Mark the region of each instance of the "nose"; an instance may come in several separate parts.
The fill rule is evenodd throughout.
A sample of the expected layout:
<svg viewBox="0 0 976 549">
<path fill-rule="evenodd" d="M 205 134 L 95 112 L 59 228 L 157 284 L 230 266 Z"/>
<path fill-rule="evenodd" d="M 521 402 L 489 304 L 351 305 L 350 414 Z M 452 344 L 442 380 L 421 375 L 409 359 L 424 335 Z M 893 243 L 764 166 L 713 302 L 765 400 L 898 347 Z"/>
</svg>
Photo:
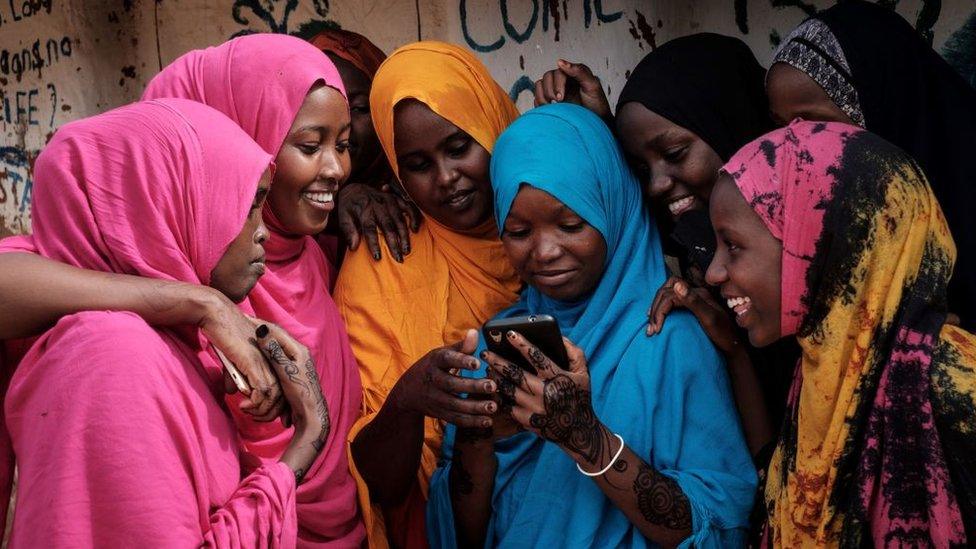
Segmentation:
<svg viewBox="0 0 976 549">
<path fill-rule="evenodd" d="M 706 271 L 705 276 L 706 283 L 712 286 L 719 286 L 728 280 L 728 274 L 725 265 L 726 260 L 724 251 L 719 247 L 714 256 Z"/>
<path fill-rule="evenodd" d="M 347 151 L 341 152 L 333 149 L 330 153 L 322 155 L 322 159 L 319 172 L 319 178 L 326 181 L 335 182 L 337 185 L 343 183 L 348 176 L 350 169 L 349 153 Z"/>
<path fill-rule="evenodd" d="M 450 189 L 453 188 L 461 173 L 456 168 L 455 164 L 446 160 L 443 160 L 437 163 L 436 180 L 437 185 L 446 189 Z"/>
<path fill-rule="evenodd" d="M 657 169 L 652 171 L 649 177 L 649 194 L 653 197 L 660 197 L 670 192 L 674 186 L 674 182 L 670 174 L 665 170 Z"/>
<path fill-rule="evenodd" d="M 535 262 L 540 265 L 545 265 L 551 263 L 560 258 L 563 254 L 563 247 L 554 239 L 541 235 L 534 240 L 532 252 L 532 257 Z"/>
<path fill-rule="evenodd" d="M 254 233 L 254 243 L 261 245 L 269 238 L 269 232 L 262 218 L 261 217 Z"/>
</svg>

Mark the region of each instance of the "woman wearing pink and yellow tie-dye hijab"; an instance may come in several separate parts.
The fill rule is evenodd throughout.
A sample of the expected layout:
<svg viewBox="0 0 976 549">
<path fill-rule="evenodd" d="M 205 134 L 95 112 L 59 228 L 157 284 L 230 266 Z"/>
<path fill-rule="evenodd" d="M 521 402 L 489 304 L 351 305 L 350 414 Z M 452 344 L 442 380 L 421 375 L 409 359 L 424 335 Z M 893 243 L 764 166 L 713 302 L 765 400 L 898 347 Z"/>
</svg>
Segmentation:
<svg viewBox="0 0 976 549">
<path fill-rule="evenodd" d="M 939 205 L 918 166 L 904 152 L 871 133 L 844 124 L 796 121 L 745 146 L 727 163 L 711 197 L 711 214 L 720 246 L 707 274 L 708 282 L 718 285 L 754 345 L 765 345 L 782 337 L 797 337 L 803 351 L 790 397 L 789 412 L 766 475 L 764 501 L 768 519 L 764 540 L 773 546 L 910 546 L 961 547 L 974 538 L 976 485 L 971 478 L 976 440 L 971 428 L 976 420 L 976 336 L 946 323 L 946 288 L 957 252 Z"/>
</svg>

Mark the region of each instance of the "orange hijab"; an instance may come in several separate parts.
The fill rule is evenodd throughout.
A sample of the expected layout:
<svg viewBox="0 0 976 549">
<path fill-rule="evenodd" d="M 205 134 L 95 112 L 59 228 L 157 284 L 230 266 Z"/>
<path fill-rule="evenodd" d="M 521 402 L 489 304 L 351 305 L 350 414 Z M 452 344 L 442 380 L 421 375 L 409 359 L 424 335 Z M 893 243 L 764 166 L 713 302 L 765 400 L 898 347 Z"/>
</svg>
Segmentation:
<svg viewBox="0 0 976 549">
<path fill-rule="evenodd" d="M 364 245 L 346 257 L 333 295 L 345 321 L 362 376 L 364 415 L 348 434 L 350 442 L 371 421 L 402 374 L 430 350 L 461 339 L 468 328 L 476 328 L 516 300 L 520 282 L 504 253 L 493 218 L 479 229 L 477 236 L 457 233 L 427 217 L 418 234 L 411 236 L 411 251 L 402 264 L 394 262 L 388 250 L 380 261 L 374 261 Z M 432 40 L 405 45 L 392 53 L 375 74 L 370 97 L 371 112 L 376 131 L 394 173 L 398 173 L 394 143 L 393 109 L 398 102 L 407 98 L 415 99 L 466 132 L 490 153 L 498 136 L 518 115 L 515 105 L 475 56 L 460 47 Z M 424 543 L 424 513 L 429 479 L 436 467 L 442 435 L 442 424 L 428 417 L 417 487 L 403 507 L 384 513 L 369 504 L 369 493 L 351 458 L 350 463 L 360 488 L 360 497 L 371 546 L 385 546 L 387 536 L 398 545 Z"/>
</svg>

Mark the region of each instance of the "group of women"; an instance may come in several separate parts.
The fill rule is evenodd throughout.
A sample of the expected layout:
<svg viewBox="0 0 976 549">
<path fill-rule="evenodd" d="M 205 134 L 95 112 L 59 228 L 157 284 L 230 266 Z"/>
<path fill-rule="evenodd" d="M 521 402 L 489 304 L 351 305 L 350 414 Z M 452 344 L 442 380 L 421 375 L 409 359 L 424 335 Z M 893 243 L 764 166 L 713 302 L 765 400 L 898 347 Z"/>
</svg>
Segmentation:
<svg viewBox="0 0 976 549">
<path fill-rule="evenodd" d="M 181 56 L 152 80 L 139 102 L 61 127 L 36 161 L 31 235 L 0 241 L 0 329 L 4 398 L 0 477 L 7 501 L 17 471 L 11 545 L 424 546 L 964 546 L 976 537 L 976 482 L 972 479 L 976 416 L 976 285 L 968 186 L 976 177 L 964 152 L 976 139 L 976 94 L 899 16 L 875 4 L 851 0 L 813 16 L 785 39 L 768 74 L 741 41 L 710 33 L 677 38 L 648 54 L 632 72 L 613 111 L 589 67 L 562 61 L 535 84 L 535 108 L 522 115 L 473 53 L 433 40 L 401 46 L 388 57 L 355 32 L 328 30 L 308 41 L 281 35 L 250 35 Z M 552 315 L 564 336 L 569 366 L 560 367 L 517 331 L 504 335 L 533 368 L 527 370 L 488 350 L 476 331 L 487 321 L 528 314 Z"/>
</svg>

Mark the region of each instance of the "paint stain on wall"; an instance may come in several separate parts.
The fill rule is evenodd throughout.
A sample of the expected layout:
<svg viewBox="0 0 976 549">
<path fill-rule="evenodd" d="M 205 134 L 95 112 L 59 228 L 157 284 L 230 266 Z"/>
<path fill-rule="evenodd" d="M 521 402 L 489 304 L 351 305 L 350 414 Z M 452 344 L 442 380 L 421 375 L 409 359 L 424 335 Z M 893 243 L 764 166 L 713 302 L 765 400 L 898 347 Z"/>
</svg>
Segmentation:
<svg viewBox="0 0 976 549">
<path fill-rule="evenodd" d="M 651 50 L 657 49 L 656 35 L 654 30 L 648 22 L 645 16 L 639 10 L 635 10 L 636 17 L 636 21 L 629 19 L 628 20 L 630 26 L 629 31 L 632 37 L 638 42 L 638 46 L 643 49 L 643 43 L 647 43 Z M 660 27 L 662 22 L 658 21 Z"/>
</svg>

